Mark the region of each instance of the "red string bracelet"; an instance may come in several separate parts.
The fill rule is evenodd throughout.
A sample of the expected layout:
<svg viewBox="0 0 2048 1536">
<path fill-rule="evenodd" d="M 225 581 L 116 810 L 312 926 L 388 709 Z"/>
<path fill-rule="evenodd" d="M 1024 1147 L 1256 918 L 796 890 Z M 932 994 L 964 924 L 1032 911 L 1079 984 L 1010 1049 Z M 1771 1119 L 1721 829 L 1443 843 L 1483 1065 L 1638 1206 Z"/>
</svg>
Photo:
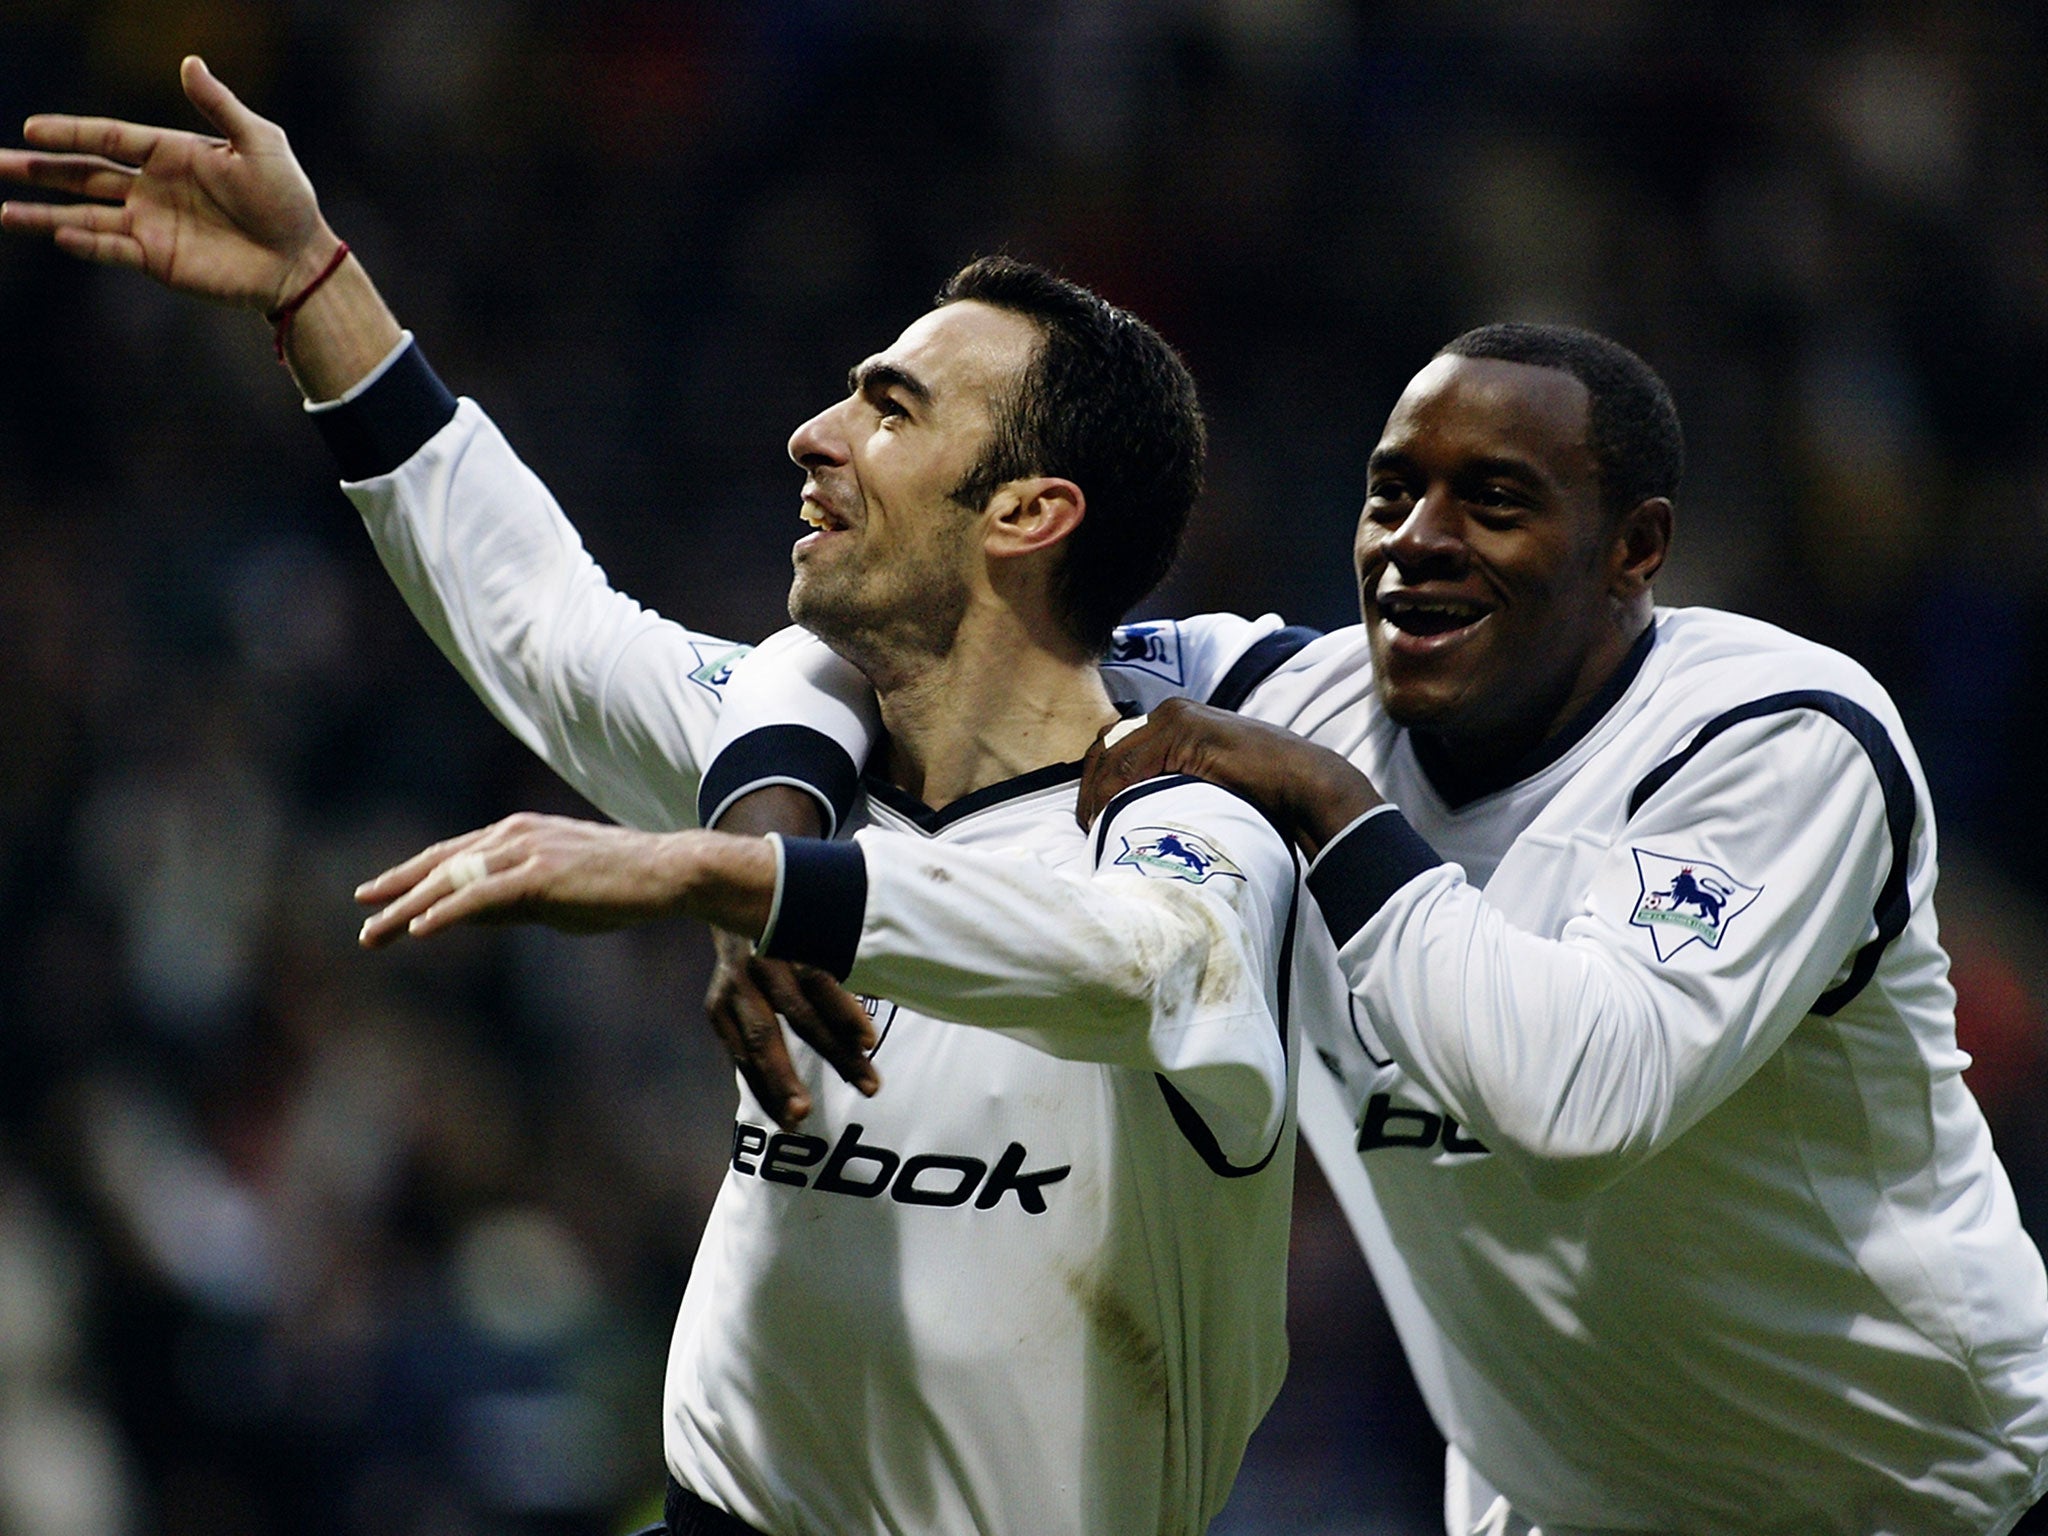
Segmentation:
<svg viewBox="0 0 2048 1536">
<path fill-rule="evenodd" d="M 285 362 L 285 338 L 293 320 L 300 309 L 317 290 L 338 270 L 350 253 L 349 245 L 343 240 L 320 272 L 295 296 L 265 316 L 274 326 L 274 347 L 277 359 L 281 364 Z"/>
</svg>

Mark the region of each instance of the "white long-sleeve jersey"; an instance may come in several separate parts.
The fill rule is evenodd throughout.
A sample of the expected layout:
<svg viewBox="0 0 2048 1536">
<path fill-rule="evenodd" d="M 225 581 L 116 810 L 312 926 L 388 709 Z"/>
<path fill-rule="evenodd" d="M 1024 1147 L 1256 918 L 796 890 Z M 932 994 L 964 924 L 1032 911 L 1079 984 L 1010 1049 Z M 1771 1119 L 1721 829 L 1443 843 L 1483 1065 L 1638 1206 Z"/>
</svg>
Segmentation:
<svg viewBox="0 0 2048 1536">
<path fill-rule="evenodd" d="M 1935 835 L 1923 778 L 1892 704 L 1866 672 L 1840 655 L 1746 618 L 1668 610 L 1605 698 L 1512 783 L 1463 804 L 1449 803 L 1371 693 L 1364 635 L 1352 630 L 1304 648 L 1248 706 L 1348 754 L 1401 810 L 1370 819 L 1324 851 L 1310 880 L 1341 949 L 1345 1009 L 1316 1008 L 1314 1032 L 1347 1119 L 1303 1115 L 1325 1167 L 1360 1171 L 1375 1213 L 1354 1213 L 1434 1411 L 1477 1472 L 1544 1531 L 1769 1532 L 1906 1536 L 2003 1531 L 2042 1490 L 2048 1449 L 2048 1285 L 1968 1088 L 1934 916 Z"/>
<path fill-rule="evenodd" d="M 1395 805 L 1331 844 L 1310 876 L 1323 920 L 1302 923 L 1296 1002 L 1318 1058 L 1303 1070 L 1302 1124 L 1373 1263 L 1426 1399 L 1453 1448 L 1450 1508 L 1483 1512 L 1494 1488 L 1548 1536 L 1579 1532 L 1992 1533 L 2006 1530 L 2048 1481 L 2048 1284 L 1967 1087 L 1933 909 L 1936 846 L 1925 786 L 1895 709 L 1872 678 L 1844 657 L 1752 620 L 1693 609 L 1664 613 L 1605 694 L 1509 781 L 1453 803 L 1376 700 L 1362 630 L 1296 645 L 1230 703 L 1347 754 Z M 1244 653 L 1241 635 L 1213 619 L 1171 627 L 1187 690 L 1200 698 Z"/>
<path fill-rule="evenodd" d="M 768 1534 L 973 1532 L 996 1536 L 1196 1536 L 1223 1505 L 1247 1441 L 1285 1374 L 1285 1262 L 1294 1148 L 1293 1065 L 1286 999 L 1298 884 L 1294 855 L 1255 809 L 1192 779 L 1138 786 L 1084 834 L 1074 821 L 1078 764 L 990 787 L 933 814 L 878 786 L 852 793 L 852 842 L 788 841 L 767 948 L 831 967 L 873 998 L 885 1092 L 865 1100 L 801 1050 L 815 1109 L 801 1134 L 783 1134 L 742 1087 L 729 1171 L 701 1246 L 672 1343 L 663 1414 L 667 1464 L 685 1485 Z M 600 807 L 631 825 L 661 829 L 690 822 L 735 647 L 665 621 L 612 590 L 547 492 L 474 404 L 453 399 L 407 346 L 355 397 L 319 418 L 382 557 L 420 621 L 501 721 Z M 826 766 L 824 800 L 842 804 L 853 778 Z M 826 710 L 821 718 L 841 738 L 855 727 Z"/>
<path fill-rule="evenodd" d="M 806 1050 L 798 1054 L 815 1108 L 801 1135 L 784 1135 L 743 1092 L 730 1170 L 698 1253 L 672 1347 L 666 1395 L 667 1460 L 685 1484 L 768 1533 L 977 1532 L 1018 1536 L 1202 1532 L 1223 1504 L 1249 1436 L 1285 1374 L 1285 1260 L 1292 1182 L 1291 1059 L 1282 1018 L 1294 875 L 1291 854 L 1251 807 L 1196 781 L 1157 781 L 1110 808 L 1091 839 L 1074 824 L 1076 767 L 1042 771 L 927 814 L 874 789 L 856 808 L 853 843 L 790 842 L 768 952 L 849 969 L 848 984 L 877 1001 L 879 1096 L 864 1100 Z"/>
</svg>

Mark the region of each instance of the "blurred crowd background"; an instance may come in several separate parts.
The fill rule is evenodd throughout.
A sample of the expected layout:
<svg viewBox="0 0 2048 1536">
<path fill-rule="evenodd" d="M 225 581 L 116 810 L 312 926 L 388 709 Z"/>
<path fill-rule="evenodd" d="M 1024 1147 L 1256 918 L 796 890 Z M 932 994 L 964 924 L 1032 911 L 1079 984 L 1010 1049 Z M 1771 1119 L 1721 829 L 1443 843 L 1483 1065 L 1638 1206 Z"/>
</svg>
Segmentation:
<svg viewBox="0 0 2048 1536">
<path fill-rule="evenodd" d="M 1444 339 L 1491 318 L 1569 319 L 1622 337 L 1668 376 L 1691 439 L 1679 550 L 1665 597 L 1752 612 L 1853 652 L 1895 692 L 1915 733 L 1943 823 L 1943 911 L 1973 1075 L 2035 1233 L 2048 1233 L 2048 1076 L 2043 1071 L 2048 829 L 2036 776 L 2048 739 L 2048 96 L 2040 88 L 2048 12 L 2028 4 L 1660 4 L 1650 0 L 704 0 L 8 0 L 0 10 L 0 124 L 55 109 L 192 125 L 174 70 L 190 50 L 289 130 L 328 210 L 453 386 L 480 399 L 555 489 L 618 585 L 699 628 L 752 640 L 779 624 L 798 487 L 782 442 L 969 255 L 1000 249 L 1054 264 L 1150 318 L 1188 354 L 1213 414 L 1211 481 L 1186 558 L 1147 612 L 1271 608 L 1329 628 L 1353 617 L 1347 551 L 1367 454 L 1398 388 Z M 701 1020 L 707 944 L 680 925 L 597 941 L 505 930 L 372 957 L 355 951 L 354 883 L 425 842 L 521 807 L 577 808 L 465 692 L 390 591 L 254 316 L 208 309 L 13 237 L 0 244 L 0 1524 L 5 1536 L 609 1534 L 654 1517 L 665 1340 L 729 1139 L 732 1082 Z M 1293 1256 L 1295 1367 L 1219 1533 L 1435 1532 L 1441 1453 L 1350 1239 L 1310 1167 Z"/>
</svg>

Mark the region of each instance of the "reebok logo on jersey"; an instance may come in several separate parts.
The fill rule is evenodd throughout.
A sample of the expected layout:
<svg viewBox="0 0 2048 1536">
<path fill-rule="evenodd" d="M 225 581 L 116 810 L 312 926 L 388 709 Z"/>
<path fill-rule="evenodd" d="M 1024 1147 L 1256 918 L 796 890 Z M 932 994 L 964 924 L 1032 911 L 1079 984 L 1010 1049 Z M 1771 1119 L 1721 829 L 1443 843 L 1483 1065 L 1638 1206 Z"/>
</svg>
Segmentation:
<svg viewBox="0 0 2048 1536">
<path fill-rule="evenodd" d="M 926 1152 L 906 1157 L 896 1150 L 862 1142 L 863 1124 L 848 1123 L 835 1145 L 820 1137 L 781 1132 L 743 1121 L 736 1122 L 731 1167 L 741 1174 L 825 1193 L 872 1199 L 885 1194 L 899 1204 L 944 1207 L 965 1205 L 971 1197 L 976 1210 L 991 1210 L 1012 1193 L 1026 1214 L 1046 1213 L 1045 1188 L 1068 1177 L 1071 1165 L 1025 1172 L 1026 1148 L 1013 1140 L 991 1168 L 982 1158 Z"/>
<path fill-rule="evenodd" d="M 1717 865 L 1698 859 L 1681 859 L 1632 847 L 1639 874 L 1640 897 L 1629 923 L 1649 930 L 1659 960 L 1667 960 L 1694 940 L 1716 950 L 1729 923 L 1753 902 L 1763 889 L 1742 884 Z"/>
<path fill-rule="evenodd" d="M 1184 830 L 1146 826 L 1121 837 L 1123 848 L 1113 864 L 1135 867 L 1141 874 L 1201 884 L 1212 878 L 1245 879 L 1243 871 L 1205 839 Z"/>
<path fill-rule="evenodd" d="M 1148 672 L 1178 688 L 1184 680 L 1181 674 L 1180 645 L 1180 625 L 1169 622 L 1162 624 L 1127 624 L 1109 639 L 1109 657 L 1102 663 L 1106 667 L 1128 667 L 1135 672 Z"/>
<path fill-rule="evenodd" d="M 1362 1154 L 1388 1148 L 1428 1149 L 1441 1145 L 1444 1151 L 1456 1154 L 1482 1154 L 1490 1151 L 1483 1142 L 1466 1134 L 1458 1120 L 1448 1115 L 1413 1107 L 1396 1105 L 1388 1092 L 1371 1093 L 1361 1111 L 1355 1148 Z"/>
<path fill-rule="evenodd" d="M 691 680 L 715 693 L 721 691 L 730 680 L 732 668 L 752 651 L 752 646 L 742 645 L 733 648 L 705 662 L 689 674 Z"/>
</svg>

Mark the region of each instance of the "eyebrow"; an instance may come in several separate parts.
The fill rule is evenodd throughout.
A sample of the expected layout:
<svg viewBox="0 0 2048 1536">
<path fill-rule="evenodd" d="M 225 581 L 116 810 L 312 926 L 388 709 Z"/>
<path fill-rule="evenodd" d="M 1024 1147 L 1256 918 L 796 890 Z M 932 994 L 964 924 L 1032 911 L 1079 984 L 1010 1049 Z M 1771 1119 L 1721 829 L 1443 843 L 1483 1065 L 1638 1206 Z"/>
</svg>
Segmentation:
<svg viewBox="0 0 2048 1536">
<path fill-rule="evenodd" d="M 1490 456 L 1470 460 L 1459 467 L 1464 474 L 1478 478 L 1497 477 L 1512 479 L 1531 485 L 1549 485 L 1549 478 L 1536 466 L 1527 460 L 1505 456 Z M 1375 450 L 1368 460 L 1368 474 L 1410 464 L 1414 461 L 1411 454 L 1399 448 Z"/>
<path fill-rule="evenodd" d="M 1512 457 L 1486 457 L 1473 460 L 1467 467 L 1470 472 L 1480 477 L 1499 477 L 1512 479 L 1535 485 L 1549 485 L 1549 477 L 1530 461 Z"/>
<path fill-rule="evenodd" d="M 898 365 L 870 359 L 849 371 L 847 385 L 849 394 L 859 394 L 873 398 L 892 389 L 899 389 L 918 405 L 929 405 L 932 394 L 926 385 Z"/>
</svg>

